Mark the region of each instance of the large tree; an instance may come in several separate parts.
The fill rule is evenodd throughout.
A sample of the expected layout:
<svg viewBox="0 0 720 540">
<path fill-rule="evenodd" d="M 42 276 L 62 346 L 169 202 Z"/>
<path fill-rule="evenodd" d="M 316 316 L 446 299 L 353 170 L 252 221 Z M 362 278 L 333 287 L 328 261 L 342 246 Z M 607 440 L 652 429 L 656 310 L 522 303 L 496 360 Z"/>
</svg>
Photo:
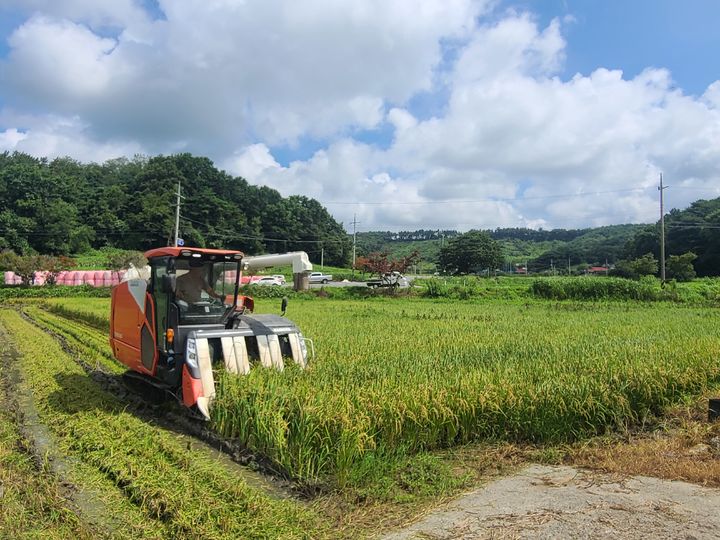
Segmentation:
<svg viewBox="0 0 720 540">
<path fill-rule="evenodd" d="M 493 271 L 503 263 L 503 253 L 500 245 L 485 232 L 473 230 L 452 239 L 440 250 L 439 266 L 443 272 L 454 274 L 462 274 L 479 273 L 485 270 Z"/>
</svg>

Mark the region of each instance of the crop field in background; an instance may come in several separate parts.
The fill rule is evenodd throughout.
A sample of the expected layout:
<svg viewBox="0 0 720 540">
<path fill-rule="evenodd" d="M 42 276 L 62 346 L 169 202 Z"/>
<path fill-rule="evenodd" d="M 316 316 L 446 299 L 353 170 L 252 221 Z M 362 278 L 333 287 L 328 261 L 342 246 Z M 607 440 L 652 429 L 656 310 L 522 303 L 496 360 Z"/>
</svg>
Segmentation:
<svg viewBox="0 0 720 540">
<path fill-rule="evenodd" d="M 407 298 L 362 300 L 292 300 L 288 314 L 315 343 L 318 356 L 305 373 L 290 366 L 282 373 L 256 368 L 246 378 L 219 374 L 218 396 L 212 411 L 212 428 L 271 459 L 287 475 L 303 483 L 355 488 L 371 478 L 380 464 L 477 440 L 548 442 L 573 441 L 610 430 L 622 430 L 690 396 L 696 396 L 720 380 L 720 338 L 717 309 L 661 303 L 464 302 Z M 80 338 L 102 350 L 109 303 L 108 299 L 47 299 L 48 307 L 62 316 L 80 318 L 96 329 L 82 325 Z M 279 301 L 258 299 L 257 311 L 277 311 Z"/>
</svg>

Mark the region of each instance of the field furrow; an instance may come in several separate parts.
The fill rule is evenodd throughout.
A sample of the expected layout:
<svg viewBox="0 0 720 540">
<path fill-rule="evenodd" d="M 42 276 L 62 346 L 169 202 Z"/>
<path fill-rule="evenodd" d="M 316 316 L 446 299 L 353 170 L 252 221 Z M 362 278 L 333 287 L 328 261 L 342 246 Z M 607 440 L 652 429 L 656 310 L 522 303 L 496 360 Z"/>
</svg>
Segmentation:
<svg viewBox="0 0 720 540">
<path fill-rule="evenodd" d="M 19 364 L 25 384 L 32 389 L 32 398 L 40 419 L 49 429 L 59 450 L 82 465 L 69 473 L 74 484 L 90 483 L 105 493 L 110 507 L 123 515 L 124 529 L 112 533 L 120 537 L 175 538 L 315 538 L 325 534 L 313 512 L 293 501 L 277 501 L 247 484 L 240 476 L 234 475 L 207 451 L 191 447 L 181 438 L 139 418 L 127 410 L 126 404 L 102 390 L 50 335 L 45 334 L 14 311 L 1 310 L 0 322 L 7 330 L 20 356 Z"/>
</svg>

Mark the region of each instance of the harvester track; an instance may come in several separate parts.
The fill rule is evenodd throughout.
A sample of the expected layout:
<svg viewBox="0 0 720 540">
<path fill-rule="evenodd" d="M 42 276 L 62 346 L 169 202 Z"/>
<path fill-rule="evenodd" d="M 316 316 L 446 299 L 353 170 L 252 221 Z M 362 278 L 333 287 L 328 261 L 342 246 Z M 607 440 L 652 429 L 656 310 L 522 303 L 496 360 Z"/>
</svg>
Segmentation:
<svg viewBox="0 0 720 540">
<path fill-rule="evenodd" d="M 0 350 L 0 382 L 5 390 L 0 397 L 0 404 L 12 419 L 20 436 L 18 443 L 18 450 L 31 458 L 36 470 L 40 474 L 47 470 L 56 479 L 60 494 L 69 508 L 94 528 L 92 534 L 107 537 L 121 525 L 115 516 L 105 508 L 101 494 L 91 486 L 86 485 L 80 488 L 68 479 L 68 472 L 73 466 L 73 459 L 62 454 L 55 445 L 53 437 L 45 424 L 41 422 L 30 391 L 27 387 L 18 366 L 19 356 L 12 344 L 10 337 L 1 325 L 0 336 L 3 346 Z"/>
<path fill-rule="evenodd" d="M 147 422 L 180 435 L 194 439 L 190 444 L 204 444 L 228 457 L 233 463 L 243 467 L 251 474 L 256 471 L 260 476 L 258 483 L 274 496 L 281 499 L 307 500 L 318 493 L 317 488 L 309 489 L 296 483 L 270 460 L 252 451 L 238 442 L 225 439 L 210 429 L 203 418 L 192 415 L 190 411 L 181 405 L 178 397 L 168 391 L 168 401 L 159 405 L 153 405 L 131 390 L 123 381 L 123 376 L 106 371 L 99 364 L 94 366 L 83 359 L 79 350 L 70 344 L 65 335 L 45 326 L 21 308 L 20 313 L 23 318 L 56 340 L 65 353 L 75 361 L 95 383 L 105 391 L 127 404 L 127 411 Z M 74 323 L 83 326 L 89 331 L 100 332 L 97 328 L 75 318 L 69 319 Z"/>
</svg>

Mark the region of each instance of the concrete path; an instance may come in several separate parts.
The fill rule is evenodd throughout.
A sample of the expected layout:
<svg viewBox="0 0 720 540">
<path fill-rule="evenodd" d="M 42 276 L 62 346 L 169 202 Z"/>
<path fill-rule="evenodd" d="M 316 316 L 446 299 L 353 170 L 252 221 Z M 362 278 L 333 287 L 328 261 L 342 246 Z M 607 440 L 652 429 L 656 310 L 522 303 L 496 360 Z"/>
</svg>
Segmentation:
<svg viewBox="0 0 720 540">
<path fill-rule="evenodd" d="M 689 483 L 644 477 L 623 478 L 561 466 L 533 465 L 512 476 L 494 482 L 481 489 L 459 498 L 407 528 L 385 536 L 386 540 L 512 539 L 517 538 L 548 539 L 589 539 L 602 538 L 625 539 L 720 539 L 720 489 L 705 488 Z"/>
</svg>

